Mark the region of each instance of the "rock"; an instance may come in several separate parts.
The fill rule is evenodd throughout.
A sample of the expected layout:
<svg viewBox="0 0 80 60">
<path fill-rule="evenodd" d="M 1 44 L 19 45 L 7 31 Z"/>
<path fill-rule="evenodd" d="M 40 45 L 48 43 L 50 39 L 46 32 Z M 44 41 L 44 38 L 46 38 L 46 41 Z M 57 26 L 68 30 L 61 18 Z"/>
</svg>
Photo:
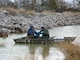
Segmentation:
<svg viewBox="0 0 80 60">
<path fill-rule="evenodd" d="M 8 37 L 8 30 L 7 30 L 4 28 L 2 28 L 0 32 L 0 37 Z"/>
<path fill-rule="evenodd" d="M 0 37 L 2 37 L 2 32 L 0 30 Z"/>
<path fill-rule="evenodd" d="M 32 16 L 28 17 L 25 17 L 26 15 L 25 16 L 22 14 L 23 15 L 19 14 L 19 13 L 14 16 L 10 15 L 11 14 L 7 15 L 4 13 L 8 13 L 8 11 L 4 12 L 6 11 L 0 11 L 0 27 L 5 28 L 9 30 L 10 30 L 11 33 L 14 32 L 16 33 L 17 32 L 21 33 L 19 32 L 23 33 L 21 32 L 27 32 L 25 31 L 29 29 L 27 28 L 31 25 L 30 24 L 35 26 L 37 30 L 38 29 L 39 29 L 43 26 L 49 28 L 51 28 L 59 26 L 73 25 L 75 25 L 80 24 L 80 15 L 70 14 L 65 13 L 61 13 L 47 14 L 45 15 L 41 13 L 36 13 L 34 16 L 30 17 Z"/>
<path fill-rule="evenodd" d="M 8 32 L 2 32 L 2 37 L 8 37 Z"/>
<path fill-rule="evenodd" d="M 18 33 L 22 33 L 22 29 L 18 27 L 15 27 L 15 32 Z"/>
</svg>

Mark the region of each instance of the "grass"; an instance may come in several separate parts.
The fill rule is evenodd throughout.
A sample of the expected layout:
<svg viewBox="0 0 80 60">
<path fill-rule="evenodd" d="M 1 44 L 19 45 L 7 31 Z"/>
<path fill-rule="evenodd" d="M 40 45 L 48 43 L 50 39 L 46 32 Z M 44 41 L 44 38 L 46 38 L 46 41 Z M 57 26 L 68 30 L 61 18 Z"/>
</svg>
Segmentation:
<svg viewBox="0 0 80 60">
<path fill-rule="evenodd" d="M 23 8 L 17 9 L 9 7 L 5 7 L 7 8 L 0 8 L 0 10 L 4 10 L 8 11 L 11 15 L 15 15 L 17 13 L 22 13 L 32 15 L 36 14 L 35 13 L 35 11 L 33 10 L 27 10 Z"/>
<path fill-rule="evenodd" d="M 66 57 L 65 60 L 80 60 L 80 47 L 70 43 L 66 42 L 61 42 L 53 45 L 61 49 L 64 53 Z"/>
<path fill-rule="evenodd" d="M 54 14 L 56 12 L 54 11 L 48 11 L 46 10 L 41 13 L 43 14 Z"/>
<path fill-rule="evenodd" d="M 68 42 L 57 42 L 59 43 L 55 43 L 53 46 L 61 49 L 65 55 L 65 60 L 80 60 L 80 47 L 75 45 Z M 25 59 L 23 60 L 38 60 L 38 57 L 35 57 L 34 54 L 30 55 L 26 54 L 23 58 Z M 22 57 L 20 56 L 15 56 L 15 58 L 14 56 L 15 60 L 22 60 Z M 45 49 L 45 51 L 46 51 L 46 50 Z"/>
<path fill-rule="evenodd" d="M 0 10 L 6 10 L 10 12 L 10 14 L 15 15 L 17 13 L 22 13 L 30 15 L 35 15 L 36 14 L 35 10 L 27 10 L 23 8 L 17 9 L 11 7 L 7 7 L 5 8 L 0 8 Z M 57 13 L 53 10 L 54 11 L 44 10 L 44 11 L 40 13 L 45 14 L 52 14 Z M 80 15 L 80 12 L 76 12 L 66 11 L 64 13 L 69 14 L 73 15 L 72 14 L 76 15 Z"/>
<path fill-rule="evenodd" d="M 76 12 L 68 11 L 63 12 L 70 15 L 74 14 L 72 15 L 80 15 L 80 12 Z"/>
<path fill-rule="evenodd" d="M 60 48 L 64 53 L 66 57 L 65 60 L 80 60 L 80 47 L 70 43 L 66 42 L 58 42 L 60 43 L 55 43 L 54 46 Z M 9 11 L 12 15 L 14 15 L 18 12 L 19 13 L 24 13 L 28 14 L 33 15 L 36 13 L 34 10 L 26 10 L 22 8 L 21 9 L 7 8 L 0 8 L 0 10 L 5 10 Z M 46 14 L 52 14 L 52 12 L 50 11 L 44 11 L 41 13 Z M 71 14 L 80 14 L 79 12 L 66 12 L 64 13 Z M 0 45 L 0 47 L 4 47 L 5 46 L 2 42 Z M 17 60 L 21 60 L 18 56 L 16 59 Z M 26 56 L 25 59 L 27 59 Z M 53 11 L 53 13 L 54 13 L 54 12 Z"/>
</svg>

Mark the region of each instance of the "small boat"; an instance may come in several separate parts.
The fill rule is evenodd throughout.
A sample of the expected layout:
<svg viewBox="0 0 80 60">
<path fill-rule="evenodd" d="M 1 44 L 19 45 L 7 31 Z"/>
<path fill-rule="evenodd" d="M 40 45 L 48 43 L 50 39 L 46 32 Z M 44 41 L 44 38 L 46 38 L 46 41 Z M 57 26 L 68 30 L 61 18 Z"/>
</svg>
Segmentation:
<svg viewBox="0 0 80 60">
<path fill-rule="evenodd" d="M 68 41 L 69 41 L 69 42 L 74 40 L 76 38 L 74 37 L 63 37 L 59 38 L 61 37 L 57 37 L 45 38 L 32 38 L 32 39 L 27 37 L 24 37 L 20 38 L 14 39 L 15 43 L 20 43 L 33 44 L 51 44 L 55 42 Z"/>
</svg>

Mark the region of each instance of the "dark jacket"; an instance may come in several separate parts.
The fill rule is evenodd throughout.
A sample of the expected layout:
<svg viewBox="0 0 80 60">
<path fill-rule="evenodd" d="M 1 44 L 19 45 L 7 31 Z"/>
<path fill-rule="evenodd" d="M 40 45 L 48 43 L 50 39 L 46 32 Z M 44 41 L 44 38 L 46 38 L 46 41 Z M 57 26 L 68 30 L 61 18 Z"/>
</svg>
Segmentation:
<svg viewBox="0 0 80 60">
<path fill-rule="evenodd" d="M 30 35 L 34 36 L 35 31 L 34 31 L 33 27 L 30 27 L 28 30 L 28 36 L 30 36 Z"/>
<path fill-rule="evenodd" d="M 49 33 L 47 29 L 44 29 L 40 31 L 40 34 L 44 35 L 42 36 L 45 37 L 49 37 Z"/>
</svg>

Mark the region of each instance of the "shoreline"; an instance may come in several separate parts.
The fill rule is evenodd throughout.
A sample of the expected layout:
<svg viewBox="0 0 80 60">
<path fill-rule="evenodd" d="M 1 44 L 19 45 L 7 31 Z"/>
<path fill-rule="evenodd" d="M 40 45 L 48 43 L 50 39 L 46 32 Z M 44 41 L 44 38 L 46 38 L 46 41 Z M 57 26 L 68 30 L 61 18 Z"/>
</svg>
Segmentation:
<svg viewBox="0 0 80 60">
<path fill-rule="evenodd" d="M 49 14 L 39 13 L 35 13 L 34 15 L 30 14 L 24 14 L 26 13 L 23 14 L 19 13 L 15 13 L 15 15 L 12 15 L 11 12 L 5 10 L 1 10 L 3 11 L 0 11 L 0 32 L 5 31 L 10 34 L 11 33 L 22 33 L 27 32 L 28 29 L 30 25 L 32 25 L 36 28 L 34 29 L 39 29 L 43 26 L 49 29 L 56 27 L 68 26 L 79 25 L 80 25 L 80 15 L 77 13 L 69 13 L 71 12 L 67 13 L 68 12 L 58 13 Z"/>
</svg>

